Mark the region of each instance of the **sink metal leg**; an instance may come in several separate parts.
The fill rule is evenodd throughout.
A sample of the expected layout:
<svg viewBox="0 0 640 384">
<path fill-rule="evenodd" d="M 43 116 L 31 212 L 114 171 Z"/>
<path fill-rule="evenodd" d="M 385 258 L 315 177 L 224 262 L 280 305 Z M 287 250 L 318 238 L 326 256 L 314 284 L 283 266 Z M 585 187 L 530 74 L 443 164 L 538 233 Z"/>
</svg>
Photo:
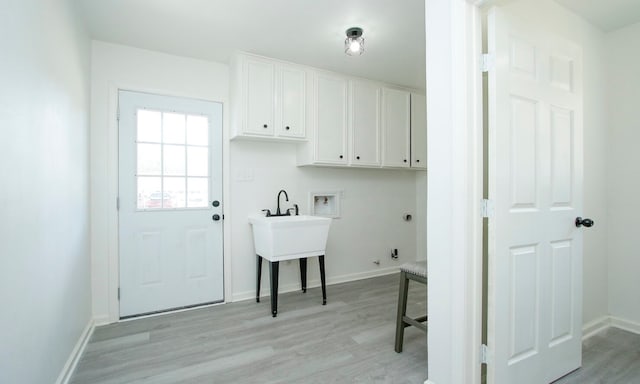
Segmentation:
<svg viewBox="0 0 640 384">
<path fill-rule="evenodd" d="M 301 258 L 299 259 L 299 263 L 301 278 L 301 282 L 302 290 L 305 294 L 306 293 L 307 283 L 307 258 Z"/>
<path fill-rule="evenodd" d="M 271 306 L 272 316 L 275 317 L 277 316 L 277 309 L 278 287 L 279 263 L 280 262 L 276 261 L 274 262 L 270 262 L 271 287 Z"/>
<path fill-rule="evenodd" d="M 320 256 L 319 257 L 319 262 L 320 272 L 321 282 L 323 301 L 323 305 L 326 305 L 326 287 L 325 270 L 324 259 L 324 255 Z"/>
<path fill-rule="evenodd" d="M 262 258 L 260 255 L 256 255 L 257 257 L 257 264 L 256 275 L 257 279 L 256 284 L 256 302 L 260 302 L 260 293 L 261 283 L 262 263 Z"/>
</svg>

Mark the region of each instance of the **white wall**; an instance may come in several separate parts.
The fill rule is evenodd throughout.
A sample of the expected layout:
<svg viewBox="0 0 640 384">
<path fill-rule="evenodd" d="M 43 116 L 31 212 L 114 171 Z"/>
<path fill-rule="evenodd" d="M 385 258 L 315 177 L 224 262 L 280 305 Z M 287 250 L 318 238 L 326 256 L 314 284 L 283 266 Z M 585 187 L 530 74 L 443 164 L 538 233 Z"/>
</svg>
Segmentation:
<svg viewBox="0 0 640 384">
<path fill-rule="evenodd" d="M 389 272 L 404 261 L 416 260 L 416 221 L 404 222 L 401 215 L 408 212 L 416 217 L 416 175 L 413 171 L 379 170 L 357 170 L 296 167 L 296 145 L 292 144 L 241 141 L 225 142 L 225 152 L 230 155 L 224 169 L 229 189 L 225 191 L 225 277 L 227 300 L 250 298 L 255 295 L 255 258 L 251 229 L 247 220 L 247 215 L 265 208 L 275 209 L 277 192 L 283 188 L 288 191 L 291 203 L 298 203 L 302 212 L 308 212 L 308 192 L 342 190 L 344 194 L 342 204 L 342 217 L 332 224 L 326 258 L 327 279 L 329 283 Z M 93 313 L 99 323 L 117 321 L 118 305 L 115 295 L 117 284 L 117 213 L 114 206 L 117 193 L 117 124 L 115 118 L 118 88 L 206 99 L 224 102 L 224 132 L 229 133 L 228 106 L 229 73 L 227 65 L 175 56 L 128 47 L 94 41 L 92 57 L 91 145 L 92 247 Z M 297 289 L 299 276 L 297 263 L 285 263 L 280 269 L 281 290 Z M 309 267 L 309 285 L 313 286 L 318 280 L 317 262 L 312 260 Z M 398 248 L 400 259 L 391 262 L 391 248 Z M 244 176 L 248 173 L 253 175 L 253 181 L 240 181 Z M 268 281 L 265 274 L 263 292 L 267 293 Z M 374 258 L 382 261 L 380 266 L 373 265 Z"/>
<path fill-rule="evenodd" d="M 235 299 L 252 298 L 255 294 L 255 253 L 253 245 L 251 228 L 247 220 L 248 215 L 264 209 L 276 210 L 276 195 L 281 188 L 288 192 L 290 202 L 283 205 L 289 208 L 294 202 L 299 205 L 301 213 L 309 213 L 309 192 L 343 191 L 341 203 L 341 218 L 333 220 L 329 236 L 325 261 L 328 284 L 390 272 L 389 268 L 397 267 L 403 262 L 416 260 L 416 233 L 415 220 L 406 223 L 402 217 L 404 213 L 416 214 L 415 171 L 368 169 L 347 169 L 308 167 L 296 167 L 296 144 L 235 141 L 231 143 L 231 210 L 233 289 Z M 297 262 L 280 264 L 280 291 L 299 289 L 299 272 Z M 310 286 L 320 284 L 317 263 L 313 258 L 308 267 Z M 237 173 L 241 175 L 252 174 L 254 181 L 237 181 Z M 263 292 L 268 292 L 268 275 L 263 271 Z M 394 261 L 390 256 L 391 248 L 398 248 L 399 259 Z M 378 267 L 372 260 L 381 260 Z"/>
<path fill-rule="evenodd" d="M 117 214 L 115 203 L 117 194 L 117 127 L 116 117 L 118 88 L 215 101 L 224 103 L 223 124 L 227 128 L 228 69 L 226 65 L 170 55 L 123 46 L 94 41 L 92 45 L 91 106 L 91 192 L 92 227 L 91 236 L 93 314 L 98 324 L 118 320 L 118 305 L 116 295 L 118 277 Z"/>
<path fill-rule="evenodd" d="M 417 255 L 416 260 L 421 261 L 425 261 L 427 258 L 427 172 L 416 172 L 416 206 L 414 218 L 416 225 L 416 253 Z"/>
<path fill-rule="evenodd" d="M 640 332 L 640 300 L 638 294 L 640 290 L 640 260 L 637 241 L 640 230 L 640 201 L 637 196 L 640 189 L 640 153 L 637 148 L 640 143 L 640 115 L 638 105 L 640 98 L 640 23 L 607 34 L 606 42 L 608 119 L 610 136 L 608 169 L 609 177 L 607 181 L 609 192 L 607 204 L 609 209 L 608 224 L 609 284 L 609 313 L 614 317 L 633 324 L 624 324 Z"/>
<path fill-rule="evenodd" d="M 21 0 L 0 3 L 0 159 L 0 300 L 2 307 L 0 318 L 0 383 L 38 384 L 55 382 L 91 318 L 90 289 L 88 156 L 89 42 L 83 29 L 78 27 L 71 3 L 64 0 L 41 1 Z"/>
<path fill-rule="evenodd" d="M 578 44 L 583 47 L 584 106 L 584 217 L 592 218 L 597 225 L 585 231 L 584 240 L 583 287 L 583 320 L 585 324 L 608 315 L 607 298 L 608 285 L 607 276 L 607 234 L 609 221 L 607 217 L 607 169 L 608 143 L 606 117 L 605 76 L 605 59 L 604 34 L 597 28 L 550 0 L 521 0 L 511 2 L 504 7 L 506 11 L 532 23 L 545 26 L 545 29 Z"/>
</svg>

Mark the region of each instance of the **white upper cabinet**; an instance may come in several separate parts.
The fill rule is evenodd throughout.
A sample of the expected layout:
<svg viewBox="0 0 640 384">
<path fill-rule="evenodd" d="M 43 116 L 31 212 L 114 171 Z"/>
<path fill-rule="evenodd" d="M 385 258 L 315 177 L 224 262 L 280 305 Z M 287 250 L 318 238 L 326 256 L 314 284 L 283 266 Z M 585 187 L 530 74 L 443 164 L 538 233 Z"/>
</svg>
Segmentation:
<svg viewBox="0 0 640 384">
<path fill-rule="evenodd" d="M 349 161 L 351 165 L 356 166 L 378 167 L 381 165 L 380 150 L 380 119 L 381 87 L 374 83 L 366 81 L 352 80 L 350 83 L 350 98 L 351 102 L 350 119 L 350 148 Z"/>
<path fill-rule="evenodd" d="M 347 80 L 341 77 L 319 72 L 315 74 L 313 105 L 314 115 L 313 128 L 314 154 L 313 163 L 347 165 L 347 98 L 348 84 Z"/>
<path fill-rule="evenodd" d="M 406 91 L 388 88 L 383 88 L 382 93 L 382 110 L 383 152 L 382 165 L 385 167 L 408 168 L 411 166 L 410 160 L 410 93 Z"/>
<path fill-rule="evenodd" d="M 305 68 L 257 56 L 245 54 L 238 54 L 232 66 L 232 87 L 231 92 L 232 104 L 232 138 L 258 138 L 286 141 L 306 139 L 307 76 Z"/>
<path fill-rule="evenodd" d="M 280 102 L 278 110 L 280 114 L 279 119 L 280 123 L 277 128 L 279 136 L 295 138 L 305 138 L 306 114 L 306 74 L 304 70 L 284 65 L 280 67 L 279 75 L 280 81 Z"/>
<path fill-rule="evenodd" d="M 411 96 L 411 168 L 426 169 L 427 167 L 427 135 L 426 112 L 426 96 L 412 93 Z"/>
<path fill-rule="evenodd" d="M 293 142 L 297 144 L 297 165 L 377 168 L 426 169 L 426 100 L 424 95 L 411 93 L 409 89 L 364 79 L 339 74 L 246 53 L 239 53 L 234 56 L 231 67 L 230 108 L 231 114 L 231 139 L 239 138 L 269 141 Z"/>
<path fill-rule="evenodd" d="M 244 134 L 272 136 L 274 134 L 275 108 L 275 67 L 273 63 L 250 59 L 246 59 L 244 66 L 244 80 L 243 89 L 245 96 L 245 123 L 243 129 Z"/>
</svg>

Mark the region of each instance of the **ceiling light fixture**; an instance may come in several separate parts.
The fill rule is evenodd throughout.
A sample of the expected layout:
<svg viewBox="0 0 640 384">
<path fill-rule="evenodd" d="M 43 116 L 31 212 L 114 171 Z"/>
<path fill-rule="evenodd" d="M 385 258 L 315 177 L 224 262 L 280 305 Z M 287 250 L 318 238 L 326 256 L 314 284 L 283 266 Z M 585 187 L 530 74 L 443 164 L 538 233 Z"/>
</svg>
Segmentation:
<svg viewBox="0 0 640 384">
<path fill-rule="evenodd" d="M 350 56 L 361 55 L 364 51 L 364 39 L 362 36 L 363 32 L 362 28 L 353 27 L 346 30 L 345 49 L 345 53 Z"/>
</svg>

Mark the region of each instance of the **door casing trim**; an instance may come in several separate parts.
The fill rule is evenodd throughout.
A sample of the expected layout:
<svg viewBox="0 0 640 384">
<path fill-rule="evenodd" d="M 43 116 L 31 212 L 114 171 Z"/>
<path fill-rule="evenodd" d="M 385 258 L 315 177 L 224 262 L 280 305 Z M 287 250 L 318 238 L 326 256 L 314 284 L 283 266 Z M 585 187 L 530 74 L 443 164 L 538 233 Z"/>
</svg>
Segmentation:
<svg viewBox="0 0 640 384">
<path fill-rule="evenodd" d="M 106 318 L 95 318 L 96 325 L 119 322 L 119 302 L 118 298 L 119 276 L 119 238 L 118 211 L 116 207 L 116 201 L 118 197 L 118 96 L 119 90 L 147 93 L 164 96 L 189 98 L 194 99 L 192 95 L 160 89 L 152 89 L 125 83 L 110 81 L 108 86 L 109 92 L 108 114 L 107 173 L 107 189 L 108 201 L 114 202 L 108 209 L 107 220 L 107 256 L 108 260 L 107 279 L 108 313 Z M 218 100 L 202 99 L 202 100 L 220 103 L 223 107 L 222 146 L 223 213 L 226 217 L 223 221 L 223 254 L 224 302 L 230 302 L 232 298 L 232 291 L 231 232 L 230 193 L 229 172 L 229 124 L 227 119 L 229 106 L 226 100 Z"/>
</svg>

